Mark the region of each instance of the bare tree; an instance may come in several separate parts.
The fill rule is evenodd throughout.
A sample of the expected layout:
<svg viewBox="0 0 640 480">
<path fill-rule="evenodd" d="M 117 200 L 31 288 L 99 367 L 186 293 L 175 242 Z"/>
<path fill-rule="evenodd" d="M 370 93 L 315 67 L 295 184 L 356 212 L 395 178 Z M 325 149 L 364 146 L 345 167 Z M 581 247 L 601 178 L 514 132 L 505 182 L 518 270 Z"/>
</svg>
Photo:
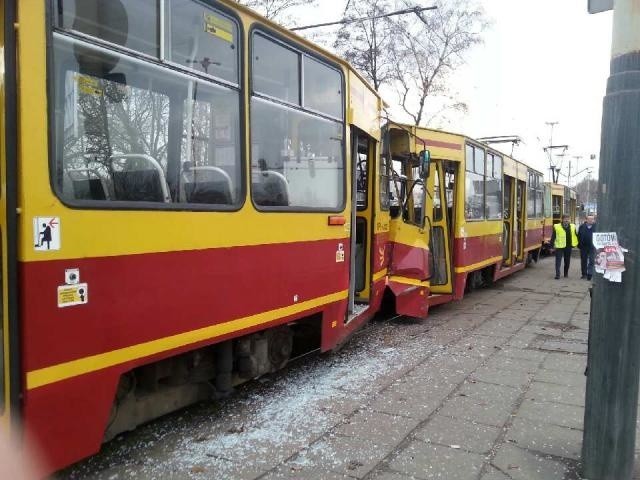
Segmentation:
<svg viewBox="0 0 640 480">
<path fill-rule="evenodd" d="M 235 0 L 240 4 L 244 5 L 255 10 L 262 15 L 269 19 L 285 25 L 291 24 L 294 20 L 291 12 L 300 7 L 311 7 L 317 4 L 317 0 Z"/>
<path fill-rule="evenodd" d="M 344 10 L 345 21 L 360 18 L 368 19 L 343 25 L 338 31 L 333 46 L 337 53 L 348 61 L 366 77 L 377 91 L 382 85 L 389 83 L 394 77 L 394 63 L 392 57 L 392 47 L 396 33 L 393 25 L 388 18 L 374 18 L 392 10 L 396 2 L 392 0 L 348 0 Z"/>
<path fill-rule="evenodd" d="M 345 19 L 368 18 L 361 21 L 351 23 L 339 28 L 333 48 L 363 74 L 378 91 L 382 87 L 391 87 L 398 93 L 400 106 L 415 124 L 427 123 L 450 109 L 465 110 L 467 105 L 457 101 L 448 81 L 452 72 L 463 63 L 465 53 L 473 46 L 481 42 L 481 34 L 487 25 L 482 9 L 475 4 L 475 0 L 434 0 L 420 5 L 412 0 L 348 0 L 344 12 Z M 437 10 L 420 12 L 416 10 L 398 17 L 371 18 L 395 11 L 422 7 L 437 5 Z"/>
<path fill-rule="evenodd" d="M 416 125 L 431 120 L 444 111 L 451 109 L 466 111 L 466 105 L 455 99 L 449 85 L 450 75 L 464 63 L 464 55 L 471 47 L 482 42 L 481 35 L 487 24 L 482 9 L 471 0 L 433 0 L 439 9 L 433 11 L 418 13 L 409 18 L 402 18 L 395 21 L 397 36 L 393 46 L 394 82 L 402 109 L 411 117 Z M 409 0 L 401 0 L 404 6 L 409 7 L 415 4 Z M 426 112 L 432 114 L 432 118 L 425 118 Z"/>
</svg>

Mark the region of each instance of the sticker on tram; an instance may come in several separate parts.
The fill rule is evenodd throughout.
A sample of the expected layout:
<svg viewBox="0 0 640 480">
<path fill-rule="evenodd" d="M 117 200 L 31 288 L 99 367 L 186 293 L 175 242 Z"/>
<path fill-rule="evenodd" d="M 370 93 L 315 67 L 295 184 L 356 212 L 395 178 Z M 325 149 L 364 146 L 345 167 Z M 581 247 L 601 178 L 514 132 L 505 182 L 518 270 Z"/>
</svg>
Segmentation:
<svg viewBox="0 0 640 480">
<path fill-rule="evenodd" d="M 336 263 L 344 262 L 345 261 L 345 257 L 344 246 L 342 243 L 338 243 L 338 248 L 336 252 Z"/>
<path fill-rule="evenodd" d="M 232 22 L 226 20 L 216 15 L 209 13 L 204 13 L 204 28 L 205 32 L 228 42 L 233 42 L 233 26 Z"/>
<path fill-rule="evenodd" d="M 71 306 L 82 305 L 88 303 L 88 286 L 85 282 L 73 285 L 67 285 L 59 286 L 57 291 L 58 299 L 58 307 L 62 308 Z"/>
<path fill-rule="evenodd" d="M 61 241 L 60 228 L 60 221 L 59 217 L 34 217 L 33 221 L 34 247 L 35 251 L 55 251 L 60 250 Z"/>
</svg>

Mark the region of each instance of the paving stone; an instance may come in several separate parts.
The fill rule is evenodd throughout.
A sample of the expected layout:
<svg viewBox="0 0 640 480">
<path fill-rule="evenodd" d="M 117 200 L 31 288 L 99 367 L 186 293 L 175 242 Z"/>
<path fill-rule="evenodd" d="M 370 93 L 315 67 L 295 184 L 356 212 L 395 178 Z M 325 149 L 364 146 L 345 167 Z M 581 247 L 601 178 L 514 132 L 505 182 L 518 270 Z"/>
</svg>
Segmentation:
<svg viewBox="0 0 640 480">
<path fill-rule="evenodd" d="M 415 437 L 430 443 L 440 444 L 446 446 L 458 445 L 461 449 L 468 451 L 481 454 L 489 451 L 500 433 L 501 429 L 497 427 L 483 425 L 454 418 L 438 415 L 434 415 L 426 425 L 414 433 Z"/>
<path fill-rule="evenodd" d="M 525 399 L 518 410 L 517 415 L 518 418 L 524 418 L 533 421 L 561 426 L 576 429 L 583 429 L 584 413 L 584 407 L 555 403 L 551 403 L 535 400 Z"/>
<path fill-rule="evenodd" d="M 533 333 L 524 331 L 520 331 L 513 337 L 509 339 L 505 345 L 509 347 L 513 347 L 519 349 L 523 349 L 528 347 L 537 340 L 537 335 Z"/>
<path fill-rule="evenodd" d="M 531 361 L 536 362 L 541 362 L 547 357 L 548 353 L 535 350 L 519 348 L 514 347 L 510 345 L 505 346 L 501 347 L 500 354 L 508 357 L 522 359 Z"/>
<path fill-rule="evenodd" d="M 457 395 L 452 398 L 447 400 L 439 412 L 440 415 L 454 417 L 486 425 L 502 426 L 510 417 L 513 410 L 515 400 L 519 393 L 516 389 L 497 385 L 483 384 L 474 384 L 488 387 L 492 387 L 486 392 L 470 392 L 462 390 Z"/>
<path fill-rule="evenodd" d="M 462 313 L 458 313 L 447 321 L 447 326 L 450 328 L 459 328 L 467 331 L 477 326 L 485 321 L 488 317 L 487 315 L 475 314 Z"/>
<path fill-rule="evenodd" d="M 372 480 L 416 480 L 416 477 L 412 476 L 408 476 L 400 473 L 394 472 L 378 472 L 380 473 L 375 473 L 369 478 Z"/>
<path fill-rule="evenodd" d="M 432 395 L 428 397 L 417 397 L 409 393 L 388 390 L 378 395 L 376 399 L 369 406 L 372 410 L 393 415 L 399 415 L 422 420 L 426 419 L 441 403 L 448 394 L 444 392 L 440 392 L 438 396 Z"/>
<path fill-rule="evenodd" d="M 353 477 L 339 474 L 319 468 L 312 468 L 301 466 L 294 466 L 290 464 L 286 464 L 281 466 L 276 470 L 267 474 L 259 479 L 264 480 L 353 480 Z"/>
<path fill-rule="evenodd" d="M 386 448 L 381 445 L 359 438 L 351 437 L 329 436 L 317 442 L 286 463 L 289 468 L 298 469 L 302 476 L 307 470 L 315 471 L 320 470 L 331 471 L 338 474 L 361 478 L 369 472 L 390 453 L 391 448 Z"/>
<path fill-rule="evenodd" d="M 531 373 L 538 371 L 540 361 L 533 361 L 524 359 L 514 358 L 501 354 L 495 354 L 485 365 L 490 368 L 520 371 Z"/>
<path fill-rule="evenodd" d="M 526 394 L 526 398 L 547 402 L 567 404 L 571 405 L 584 406 L 585 398 L 585 392 L 584 388 L 559 385 L 534 381 Z"/>
<path fill-rule="evenodd" d="M 541 366 L 543 369 L 556 370 L 562 371 L 583 373 L 586 366 L 586 356 L 582 355 L 563 354 L 557 353 L 550 353 Z"/>
<path fill-rule="evenodd" d="M 503 473 L 499 470 L 493 466 L 489 466 L 489 470 L 485 473 L 482 475 L 481 480 L 510 480 L 511 477 Z"/>
<path fill-rule="evenodd" d="M 511 370 L 500 369 L 485 367 L 481 367 L 472 373 L 470 378 L 477 381 L 519 388 L 529 383 L 533 377 L 533 374 L 526 372 Z"/>
<path fill-rule="evenodd" d="M 426 444 L 418 440 L 413 442 L 390 462 L 389 467 L 394 470 L 426 480 L 435 479 L 458 480 L 476 480 L 484 462 L 484 457 L 480 455 L 446 447 L 430 444 Z"/>
<path fill-rule="evenodd" d="M 587 354 L 587 344 L 579 341 L 553 340 L 546 340 L 540 347 L 541 350 L 555 352 L 561 352 L 581 354 Z"/>
<path fill-rule="evenodd" d="M 569 372 L 562 372 L 558 370 L 548 370 L 542 369 L 535 373 L 535 381 L 578 387 L 584 389 L 586 386 L 586 377 L 583 373 Z"/>
<path fill-rule="evenodd" d="M 582 437 L 582 431 L 570 429 L 565 427 L 535 422 L 521 418 L 516 418 L 513 423 L 506 436 L 507 440 L 515 442 L 519 447 L 546 454 L 573 459 L 579 459 L 581 453 Z"/>
<path fill-rule="evenodd" d="M 477 368 L 482 362 L 482 360 L 474 356 L 461 354 L 453 354 L 449 351 L 445 351 L 432 359 L 423 367 L 428 370 L 441 371 L 447 372 L 452 371 L 460 373 L 464 373 L 467 375 Z"/>
<path fill-rule="evenodd" d="M 500 337 L 494 337 L 479 335 L 472 335 L 457 342 L 448 349 L 448 352 L 455 354 L 466 355 L 483 358 L 487 357 L 495 353 L 498 347 L 506 342 L 506 338 Z"/>
<path fill-rule="evenodd" d="M 492 464 L 502 471 L 507 473 L 512 480 L 564 480 L 567 467 L 561 463 L 545 457 L 536 455 L 532 453 L 511 445 L 505 444 L 500 449 L 494 459 Z"/>
<path fill-rule="evenodd" d="M 471 362 L 459 363 L 459 369 L 453 369 L 436 367 L 430 363 L 426 363 L 418 366 L 401 379 L 399 383 L 404 383 L 413 385 L 427 383 L 442 385 L 449 385 L 454 386 L 462 382 L 468 376 L 469 372 L 476 368 L 479 363 L 477 360 Z"/>
<path fill-rule="evenodd" d="M 347 420 L 347 423 L 341 425 L 334 430 L 334 433 L 341 436 L 346 436 L 362 438 L 377 444 L 394 446 L 402 441 L 418 424 L 420 420 L 400 416 L 396 416 L 370 410 L 359 412 Z"/>
</svg>

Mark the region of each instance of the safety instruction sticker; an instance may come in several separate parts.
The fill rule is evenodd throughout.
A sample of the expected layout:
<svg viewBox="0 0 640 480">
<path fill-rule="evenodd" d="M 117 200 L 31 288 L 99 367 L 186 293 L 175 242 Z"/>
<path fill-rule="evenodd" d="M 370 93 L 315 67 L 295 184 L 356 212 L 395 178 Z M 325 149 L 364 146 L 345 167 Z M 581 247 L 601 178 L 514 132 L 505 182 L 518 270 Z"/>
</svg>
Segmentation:
<svg viewBox="0 0 640 480">
<path fill-rule="evenodd" d="M 86 283 L 80 283 L 73 285 L 67 285 L 59 286 L 57 291 L 58 301 L 58 308 L 66 307 L 85 304 L 88 303 L 88 287 Z"/>
<path fill-rule="evenodd" d="M 233 42 L 233 23 L 214 14 L 208 13 L 204 13 L 204 30 L 209 34 L 231 43 Z"/>
<path fill-rule="evenodd" d="M 34 247 L 35 251 L 55 251 L 60 250 L 61 241 L 60 228 L 60 221 L 59 217 L 34 217 L 33 221 Z"/>
<path fill-rule="evenodd" d="M 340 263 L 345 261 L 345 255 L 344 246 L 342 243 L 338 243 L 338 248 L 336 252 L 336 263 Z"/>
</svg>

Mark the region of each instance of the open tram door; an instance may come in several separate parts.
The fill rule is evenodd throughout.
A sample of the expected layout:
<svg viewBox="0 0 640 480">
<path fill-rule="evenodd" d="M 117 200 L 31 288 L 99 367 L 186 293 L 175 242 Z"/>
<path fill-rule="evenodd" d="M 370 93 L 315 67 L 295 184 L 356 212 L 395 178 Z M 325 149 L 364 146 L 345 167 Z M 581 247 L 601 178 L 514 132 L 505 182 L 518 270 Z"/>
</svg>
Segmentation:
<svg viewBox="0 0 640 480">
<path fill-rule="evenodd" d="M 453 229 L 455 214 L 455 193 L 457 173 L 457 162 L 438 159 L 433 159 L 431 171 L 431 176 L 429 183 L 429 191 L 433 192 L 433 214 L 430 246 L 432 266 L 431 291 L 432 295 L 453 295 L 452 249 Z"/>
<path fill-rule="evenodd" d="M 0 57 L 0 68 L 2 75 L 0 86 L 0 270 L 0 434 L 5 435 L 9 432 L 20 438 L 19 432 L 22 397 L 21 371 L 19 346 L 20 342 L 17 312 L 17 178 L 17 95 L 15 30 L 16 14 L 15 1 L 0 2 L 0 18 L 2 25 L 0 32 L 0 43 L 3 53 Z"/>
<path fill-rule="evenodd" d="M 525 204 L 526 182 L 519 179 L 517 166 L 515 162 L 509 159 L 505 158 L 503 168 L 504 168 L 503 181 L 503 225 L 502 244 L 503 258 L 502 267 L 507 268 L 523 261 L 524 257 L 525 215 Z"/>
<path fill-rule="evenodd" d="M 349 306 L 346 320 L 349 321 L 365 311 L 369 307 L 372 295 L 373 268 L 371 262 L 372 243 L 374 238 L 373 226 L 375 206 L 373 190 L 374 169 L 376 162 L 378 143 L 375 139 L 356 127 L 352 127 L 351 148 L 352 183 L 351 210 L 351 230 L 350 261 Z"/>
<path fill-rule="evenodd" d="M 395 310 L 398 314 L 422 318 L 427 315 L 430 280 L 430 258 L 429 247 L 432 204 L 427 189 L 431 158 L 424 141 L 417 136 L 415 126 L 389 124 L 383 130 L 384 156 L 391 169 L 390 180 L 390 215 L 389 238 L 391 251 L 388 280 L 388 286 L 395 298 Z"/>
</svg>

